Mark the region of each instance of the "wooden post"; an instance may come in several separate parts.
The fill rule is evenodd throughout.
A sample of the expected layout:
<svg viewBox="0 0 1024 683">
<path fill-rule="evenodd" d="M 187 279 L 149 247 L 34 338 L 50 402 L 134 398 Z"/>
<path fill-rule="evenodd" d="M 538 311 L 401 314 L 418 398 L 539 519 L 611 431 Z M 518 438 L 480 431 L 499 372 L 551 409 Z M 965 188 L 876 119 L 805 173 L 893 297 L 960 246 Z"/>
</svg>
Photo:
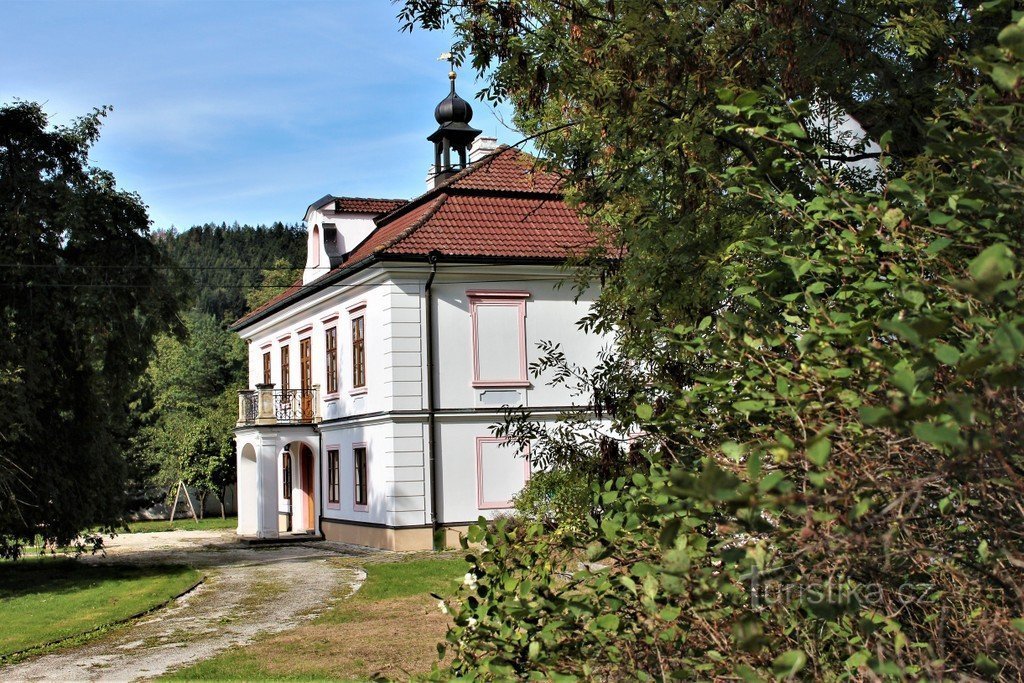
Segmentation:
<svg viewBox="0 0 1024 683">
<path fill-rule="evenodd" d="M 191 498 L 183 481 L 179 480 L 176 491 L 174 503 L 173 503 L 170 516 L 170 521 L 172 525 L 175 519 L 177 505 L 182 491 L 184 491 L 186 501 L 192 514 L 194 520 L 198 524 L 199 521 L 196 512 L 192 503 Z"/>
<path fill-rule="evenodd" d="M 176 488 L 175 499 L 171 509 L 170 518 L 170 522 L 172 526 L 175 518 L 176 510 L 178 504 L 180 493 L 180 486 L 181 482 L 179 480 L 179 484 Z"/>
</svg>

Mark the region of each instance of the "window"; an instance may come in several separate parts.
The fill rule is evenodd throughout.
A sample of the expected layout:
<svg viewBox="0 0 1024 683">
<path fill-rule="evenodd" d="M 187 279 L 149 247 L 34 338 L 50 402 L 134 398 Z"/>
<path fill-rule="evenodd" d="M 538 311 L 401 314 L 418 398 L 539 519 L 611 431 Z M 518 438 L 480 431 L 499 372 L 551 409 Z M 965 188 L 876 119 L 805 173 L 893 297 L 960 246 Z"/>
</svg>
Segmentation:
<svg viewBox="0 0 1024 683">
<path fill-rule="evenodd" d="M 354 474 L 354 502 L 355 506 L 366 506 L 368 502 L 367 454 L 366 446 L 356 446 L 353 450 Z"/>
<path fill-rule="evenodd" d="M 339 450 L 335 449 L 327 450 L 328 460 L 328 503 L 337 504 L 340 502 L 340 479 Z"/>
<path fill-rule="evenodd" d="M 466 293 L 469 301 L 472 328 L 473 386 L 528 386 L 525 325 L 527 292 L 513 291 L 470 291 Z"/>
<path fill-rule="evenodd" d="M 337 327 L 332 327 L 325 332 L 326 360 L 326 385 L 328 394 L 333 394 L 338 392 L 338 365 L 337 342 Z"/>
<path fill-rule="evenodd" d="M 512 498 L 522 489 L 529 477 L 530 469 L 529 454 L 520 452 L 505 444 L 509 439 L 490 437 L 477 437 L 476 443 L 477 487 L 477 504 L 479 509 L 502 509 L 512 507 Z"/>
<path fill-rule="evenodd" d="M 263 353 L 263 384 L 271 384 L 271 353 L 268 351 Z"/>
<path fill-rule="evenodd" d="M 291 500 L 292 496 L 292 479 L 291 456 L 290 451 L 284 451 L 282 455 L 282 471 L 283 493 L 283 498 L 286 500 Z"/>
<path fill-rule="evenodd" d="M 286 392 L 290 387 L 290 377 L 289 346 L 284 344 L 281 348 L 280 363 L 281 361 L 281 389 Z"/>
<path fill-rule="evenodd" d="M 365 357 L 364 338 L 365 334 L 364 317 L 361 315 L 352 318 L 352 368 L 353 388 L 360 388 L 365 387 L 366 383 L 365 372 Z"/>
</svg>

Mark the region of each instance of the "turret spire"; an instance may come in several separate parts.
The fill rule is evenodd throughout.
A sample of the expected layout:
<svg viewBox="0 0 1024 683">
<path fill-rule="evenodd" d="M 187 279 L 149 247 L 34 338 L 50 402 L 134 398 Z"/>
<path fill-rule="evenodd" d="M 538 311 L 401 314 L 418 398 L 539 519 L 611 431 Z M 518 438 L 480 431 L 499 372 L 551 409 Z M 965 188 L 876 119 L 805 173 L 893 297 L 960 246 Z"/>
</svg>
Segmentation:
<svg viewBox="0 0 1024 683">
<path fill-rule="evenodd" d="M 440 57 L 449 61 L 452 69 L 449 73 L 450 85 L 450 94 L 435 107 L 434 116 L 439 125 L 438 129 L 426 139 L 434 143 L 434 171 L 435 181 L 439 181 L 465 167 L 468 162 L 468 150 L 471 143 L 482 132 L 469 126 L 473 113 L 472 108 L 469 103 L 456 94 L 456 81 L 457 75 L 454 69 L 454 61 L 451 53 L 445 53 Z M 452 150 L 459 156 L 456 163 L 452 163 Z"/>
</svg>

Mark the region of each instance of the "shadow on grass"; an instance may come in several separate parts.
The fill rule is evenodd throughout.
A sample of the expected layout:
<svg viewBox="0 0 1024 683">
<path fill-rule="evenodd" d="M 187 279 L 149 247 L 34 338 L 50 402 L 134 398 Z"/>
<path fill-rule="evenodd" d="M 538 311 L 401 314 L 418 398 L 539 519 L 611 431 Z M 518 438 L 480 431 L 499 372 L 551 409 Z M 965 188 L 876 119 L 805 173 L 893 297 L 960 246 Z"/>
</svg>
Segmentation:
<svg viewBox="0 0 1024 683">
<path fill-rule="evenodd" d="M 194 568 L 176 565 L 135 566 L 111 564 L 88 564 L 71 559 L 57 557 L 33 562 L 13 562 L 0 565 L 0 601 L 3 605 L 3 617 L 0 621 L 0 661 L 12 655 L 105 628 L 161 605 L 191 588 L 202 578 Z"/>
</svg>

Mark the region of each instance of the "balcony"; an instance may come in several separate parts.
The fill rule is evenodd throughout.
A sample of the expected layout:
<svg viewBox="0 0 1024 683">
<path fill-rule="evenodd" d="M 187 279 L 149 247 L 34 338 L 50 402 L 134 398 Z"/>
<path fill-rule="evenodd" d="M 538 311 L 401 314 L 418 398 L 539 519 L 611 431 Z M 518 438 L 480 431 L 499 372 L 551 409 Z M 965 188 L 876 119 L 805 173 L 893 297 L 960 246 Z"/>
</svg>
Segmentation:
<svg viewBox="0 0 1024 683">
<path fill-rule="evenodd" d="M 238 419 L 236 426 L 269 425 L 293 425 L 317 423 L 321 421 L 320 390 L 319 385 L 314 385 L 309 389 L 275 389 L 273 384 L 259 384 L 255 390 L 239 390 Z"/>
</svg>

